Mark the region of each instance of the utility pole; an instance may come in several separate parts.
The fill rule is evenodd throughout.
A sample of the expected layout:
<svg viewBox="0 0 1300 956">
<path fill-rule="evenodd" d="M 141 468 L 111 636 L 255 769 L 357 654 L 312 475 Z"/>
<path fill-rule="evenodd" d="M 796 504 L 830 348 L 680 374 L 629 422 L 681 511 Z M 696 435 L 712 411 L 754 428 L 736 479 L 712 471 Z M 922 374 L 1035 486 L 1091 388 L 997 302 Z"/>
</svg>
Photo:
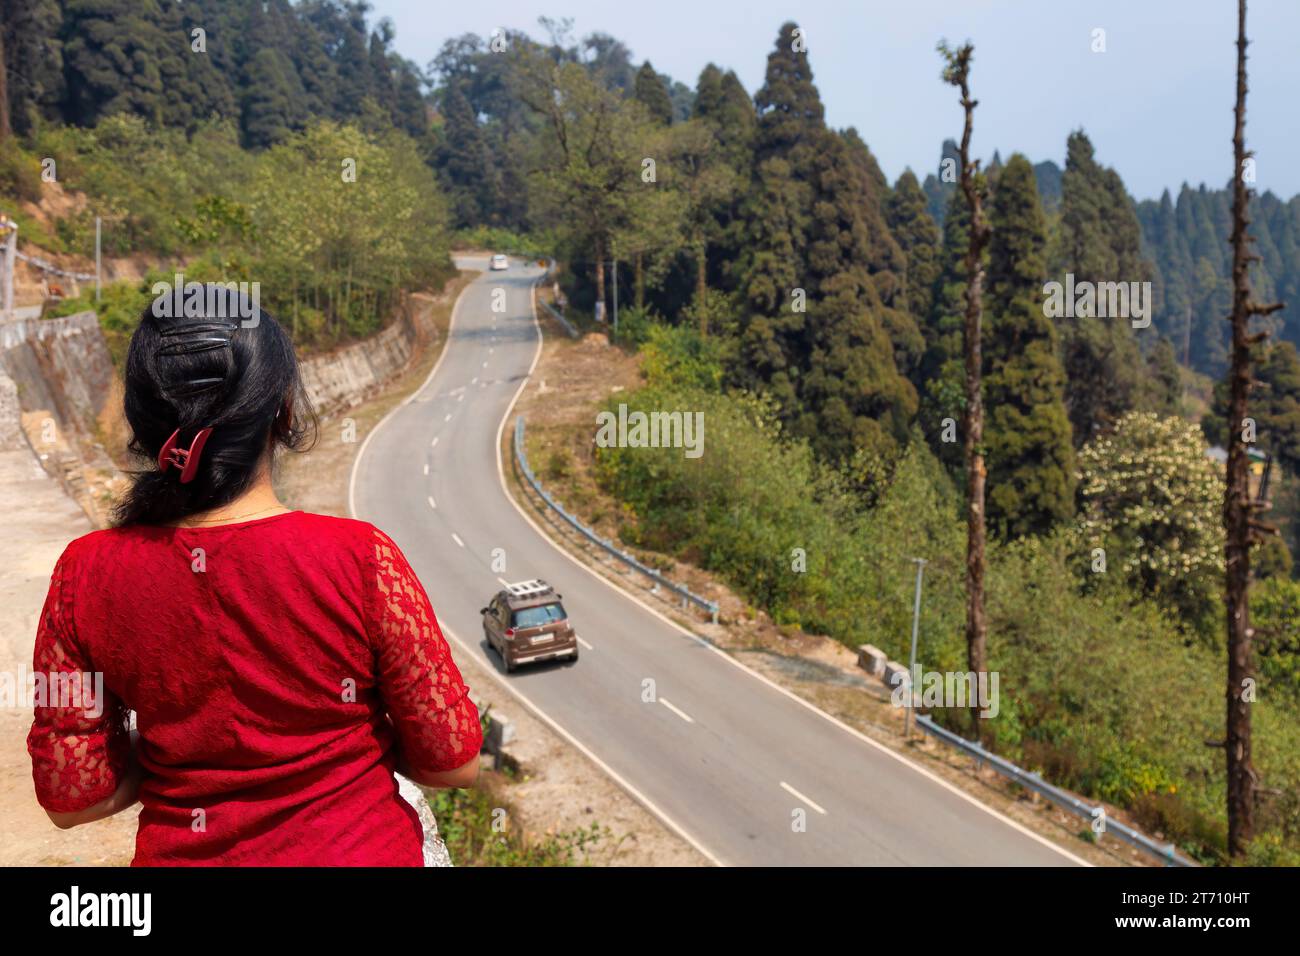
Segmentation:
<svg viewBox="0 0 1300 956">
<path fill-rule="evenodd" d="M 615 257 L 613 260 L 612 281 L 613 301 L 613 338 L 617 340 L 618 327 L 618 261 Z"/>
<path fill-rule="evenodd" d="M 0 214 L 0 253 L 0 317 L 7 319 L 14 318 L 14 296 L 13 285 L 16 260 L 16 239 L 18 228 L 16 222 L 9 220 L 7 216 Z"/>
<path fill-rule="evenodd" d="M 95 258 L 96 262 L 95 279 L 95 296 L 96 302 L 100 302 L 101 290 L 101 218 L 96 215 L 95 226 Z"/>
<path fill-rule="evenodd" d="M 921 602 L 923 569 L 928 562 L 922 558 L 914 557 L 909 559 L 917 565 L 914 602 L 914 609 L 909 666 L 909 704 L 905 718 L 905 739 L 910 738 L 911 728 L 913 719 L 912 715 L 916 702 L 917 659 L 918 645 L 919 617 Z"/>
</svg>

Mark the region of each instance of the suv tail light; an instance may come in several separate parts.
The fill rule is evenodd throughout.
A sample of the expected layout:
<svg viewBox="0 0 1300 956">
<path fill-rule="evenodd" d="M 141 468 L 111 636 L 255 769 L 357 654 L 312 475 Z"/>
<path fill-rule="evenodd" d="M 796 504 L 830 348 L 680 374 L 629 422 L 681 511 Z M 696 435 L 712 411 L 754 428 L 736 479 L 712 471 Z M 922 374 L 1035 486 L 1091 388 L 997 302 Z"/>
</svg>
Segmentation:
<svg viewBox="0 0 1300 956">
<path fill-rule="evenodd" d="M 515 628 L 512 627 L 505 630 L 504 635 L 507 639 L 512 639 L 515 635 Z"/>
</svg>

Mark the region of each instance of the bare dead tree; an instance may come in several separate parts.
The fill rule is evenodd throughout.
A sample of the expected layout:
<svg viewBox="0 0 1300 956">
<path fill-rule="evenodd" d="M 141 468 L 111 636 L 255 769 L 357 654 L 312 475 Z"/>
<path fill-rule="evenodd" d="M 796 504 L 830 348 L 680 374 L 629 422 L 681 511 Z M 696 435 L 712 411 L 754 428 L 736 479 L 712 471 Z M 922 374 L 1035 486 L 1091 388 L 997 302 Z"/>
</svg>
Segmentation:
<svg viewBox="0 0 1300 956">
<path fill-rule="evenodd" d="M 964 262 L 966 277 L 964 337 L 965 381 L 964 446 L 967 476 L 967 517 L 968 533 L 966 563 L 968 668 L 977 675 L 985 670 L 987 623 L 984 602 L 986 555 L 985 494 L 986 472 L 983 451 L 982 359 L 981 338 L 984 273 L 983 252 L 992 232 L 984 213 L 985 184 L 977 160 L 971 161 L 970 152 L 974 110 L 978 102 L 971 97 L 968 81 L 974 46 L 968 42 L 954 51 L 944 41 L 938 48 L 945 61 L 943 79 L 960 90 L 965 121 L 959 151 L 961 164 L 960 185 L 970 213 L 968 241 Z M 973 737 L 980 738 L 980 703 L 974 700 L 970 709 Z"/>
<path fill-rule="evenodd" d="M 1246 0 L 1238 0 L 1237 69 L 1233 143 L 1234 155 L 1232 253 L 1233 296 L 1227 420 L 1229 441 L 1226 488 L 1223 511 L 1225 530 L 1225 594 L 1227 637 L 1226 738 L 1228 853 L 1235 858 L 1242 855 L 1252 837 L 1257 776 L 1251 760 L 1251 714 L 1246 689 L 1253 681 L 1253 632 L 1249 622 L 1250 549 L 1270 529 L 1256 519 L 1264 504 L 1251 500 L 1245 423 L 1253 381 L 1252 350 L 1268 333 L 1250 331 L 1250 319 L 1277 311 L 1283 304 L 1260 305 L 1252 297 L 1249 266 L 1260 258 L 1251 251 L 1248 206 L 1252 192 L 1245 175 L 1253 153 L 1245 149 L 1244 138 L 1247 86 Z"/>
</svg>

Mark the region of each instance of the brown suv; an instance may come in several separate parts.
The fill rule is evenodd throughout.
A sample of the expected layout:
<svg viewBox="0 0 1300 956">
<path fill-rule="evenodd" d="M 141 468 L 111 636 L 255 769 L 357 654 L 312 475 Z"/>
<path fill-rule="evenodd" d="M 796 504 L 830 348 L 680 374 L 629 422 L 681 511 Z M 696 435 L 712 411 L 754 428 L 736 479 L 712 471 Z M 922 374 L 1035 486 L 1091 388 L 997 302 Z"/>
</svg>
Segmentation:
<svg viewBox="0 0 1300 956">
<path fill-rule="evenodd" d="M 486 640 L 501 656 L 507 673 L 511 672 L 520 664 L 562 658 L 575 662 L 580 654 L 576 633 L 570 625 L 559 594 L 542 580 L 532 580 L 508 585 L 496 594 L 488 606 L 481 609 Z"/>
</svg>

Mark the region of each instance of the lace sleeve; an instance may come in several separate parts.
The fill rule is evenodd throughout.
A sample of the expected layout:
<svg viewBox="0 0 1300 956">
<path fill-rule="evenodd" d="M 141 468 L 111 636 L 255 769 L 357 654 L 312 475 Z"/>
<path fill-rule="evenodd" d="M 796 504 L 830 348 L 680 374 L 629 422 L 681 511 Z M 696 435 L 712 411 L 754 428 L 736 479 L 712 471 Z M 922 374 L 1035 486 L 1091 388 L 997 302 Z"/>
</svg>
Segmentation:
<svg viewBox="0 0 1300 956">
<path fill-rule="evenodd" d="M 424 589 L 399 549 L 387 536 L 376 530 L 374 536 L 376 594 L 373 601 L 371 637 L 377 659 L 379 687 L 400 742 L 404 759 L 412 768 L 432 772 L 456 769 L 471 760 L 481 749 L 482 735 L 478 712 L 446 643 Z"/>
<path fill-rule="evenodd" d="M 86 809 L 113 794 L 126 770 L 131 747 L 125 707 L 117 697 L 104 689 L 102 674 L 93 674 L 88 659 L 78 644 L 71 626 L 71 590 L 64 587 L 68 564 L 66 551 L 56 566 L 38 627 L 33 662 L 35 702 L 33 724 L 27 739 L 37 799 L 43 808 L 55 812 L 74 812 Z"/>
</svg>

